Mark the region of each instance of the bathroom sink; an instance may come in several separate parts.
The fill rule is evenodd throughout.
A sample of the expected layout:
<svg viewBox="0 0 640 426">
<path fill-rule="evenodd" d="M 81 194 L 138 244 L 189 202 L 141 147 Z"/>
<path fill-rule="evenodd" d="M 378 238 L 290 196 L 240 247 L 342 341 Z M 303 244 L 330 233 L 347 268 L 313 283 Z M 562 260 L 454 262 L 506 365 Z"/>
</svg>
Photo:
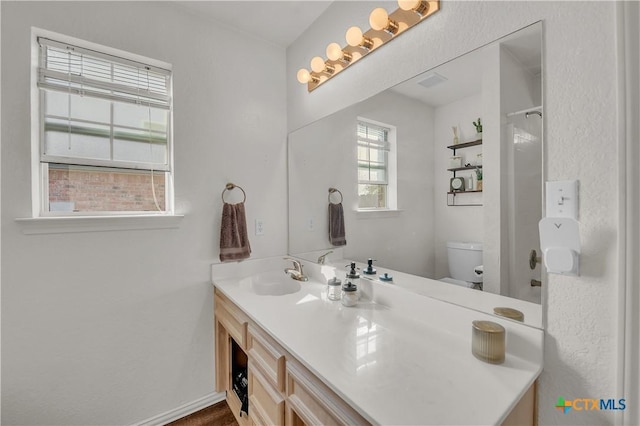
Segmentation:
<svg viewBox="0 0 640 426">
<path fill-rule="evenodd" d="M 298 292 L 301 288 L 300 282 L 294 280 L 282 271 L 272 271 L 257 274 L 240 280 L 240 287 L 255 294 L 260 295 L 279 296 Z"/>
</svg>

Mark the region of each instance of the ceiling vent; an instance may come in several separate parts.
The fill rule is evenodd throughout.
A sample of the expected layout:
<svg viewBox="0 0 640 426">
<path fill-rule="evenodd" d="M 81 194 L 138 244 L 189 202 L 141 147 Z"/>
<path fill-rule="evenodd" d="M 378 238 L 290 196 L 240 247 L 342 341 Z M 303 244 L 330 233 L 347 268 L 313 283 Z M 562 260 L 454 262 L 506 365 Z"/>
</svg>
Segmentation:
<svg viewBox="0 0 640 426">
<path fill-rule="evenodd" d="M 439 84 L 447 80 L 448 79 L 442 76 L 437 73 L 434 72 L 430 74 L 424 79 L 422 80 L 417 84 L 421 85 L 426 88 L 430 88 Z"/>
</svg>

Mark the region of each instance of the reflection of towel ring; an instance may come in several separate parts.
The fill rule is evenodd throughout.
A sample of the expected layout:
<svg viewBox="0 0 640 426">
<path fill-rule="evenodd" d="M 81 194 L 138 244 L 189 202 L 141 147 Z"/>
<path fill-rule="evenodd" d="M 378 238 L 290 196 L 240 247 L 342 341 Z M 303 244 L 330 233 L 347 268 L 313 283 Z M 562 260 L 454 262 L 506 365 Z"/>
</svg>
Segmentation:
<svg viewBox="0 0 640 426">
<path fill-rule="evenodd" d="M 246 194 L 243 188 L 239 186 L 232 183 L 227 183 L 221 195 L 223 203 L 225 202 L 224 197 L 224 193 L 233 189 L 236 188 L 240 189 L 242 191 L 244 198 L 242 202 L 244 203 L 246 200 Z"/>
<path fill-rule="evenodd" d="M 341 204 L 343 200 L 343 194 L 338 189 L 334 188 L 329 188 L 328 193 L 329 191 L 328 200 L 330 204 Z M 331 194 L 337 192 L 339 195 L 340 193 L 340 202 L 338 203 L 332 203 L 331 200 Z"/>
</svg>

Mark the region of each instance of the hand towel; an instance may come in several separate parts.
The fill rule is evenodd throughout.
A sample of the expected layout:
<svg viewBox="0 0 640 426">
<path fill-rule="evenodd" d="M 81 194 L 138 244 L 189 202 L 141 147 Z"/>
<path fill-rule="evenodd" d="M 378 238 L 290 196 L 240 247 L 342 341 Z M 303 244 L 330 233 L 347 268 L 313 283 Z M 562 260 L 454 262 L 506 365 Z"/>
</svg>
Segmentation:
<svg viewBox="0 0 640 426">
<path fill-rule="evenodd" d="M 237 261 L 249 258 L 251 251 L 247 229 L 244 202 L 234 204 L 224 203 L 222 215 L 220 239 L 220 259 L 222 262 L 229 261 Z"/>
<path fill-rule="evenodd" d="M 341 203 L 333 204 L 335 203 L 329 203 L 328 209 L 329 227 L 329 237 L 330 243 L 334 246 L 342 246 L 346 244 L 344 217 L 343 207 Z"/>
</svg>

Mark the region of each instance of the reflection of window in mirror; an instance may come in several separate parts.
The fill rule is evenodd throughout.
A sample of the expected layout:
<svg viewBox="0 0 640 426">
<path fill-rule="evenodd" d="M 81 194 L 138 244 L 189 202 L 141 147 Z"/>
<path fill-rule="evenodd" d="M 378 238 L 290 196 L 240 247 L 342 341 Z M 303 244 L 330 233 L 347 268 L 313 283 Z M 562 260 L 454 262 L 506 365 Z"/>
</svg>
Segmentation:
<svg viewBox="0 0 640 426">
<path fill-rule="evenodd" d="M 397 170 L 396 165 L 396 128 L 391 125 L 366 119 L 359 118 L 357 125 L 357 154 L 358 176 L 358 210 L 388 210 L 397 208 L 396 183 Z"/>
</svg>

